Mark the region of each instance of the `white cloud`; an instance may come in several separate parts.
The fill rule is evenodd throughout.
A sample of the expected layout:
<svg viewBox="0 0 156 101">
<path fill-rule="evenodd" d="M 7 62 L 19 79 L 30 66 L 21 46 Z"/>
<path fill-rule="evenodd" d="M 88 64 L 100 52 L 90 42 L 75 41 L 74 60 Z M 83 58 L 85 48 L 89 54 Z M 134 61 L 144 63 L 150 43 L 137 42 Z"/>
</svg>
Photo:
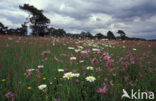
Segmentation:
<svg viewBox="0 0 156 101">
<path fill-rule="evenodd" d="M 9 19 L 3 18 L 0 17 L 0 21 L 4 24 L 6 25 L 4 26 L 9 26 L 13 28 L 16 28 L 20 26 L 20 24 L 15 24 L 8 20 Z"/>
</svg>

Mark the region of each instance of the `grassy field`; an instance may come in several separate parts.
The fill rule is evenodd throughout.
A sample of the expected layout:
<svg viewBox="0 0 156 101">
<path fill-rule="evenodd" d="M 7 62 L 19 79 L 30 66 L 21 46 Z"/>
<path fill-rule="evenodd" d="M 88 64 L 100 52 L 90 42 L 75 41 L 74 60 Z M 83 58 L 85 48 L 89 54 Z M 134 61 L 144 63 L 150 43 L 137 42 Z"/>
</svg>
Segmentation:
<svg viewBox="0 0 156 101">
<path fill-rule="evenodd" d="M 124 41 L 94 40 L 84 39 L 84 40 L 65 38 L 28 37 L 10 36 L 0 36 L 0 101 L 128 101 L 131 99 L 125 98 L 121 99 L 123 92 L 124 88 L 129 94 L 133 88 L 136 92 L 138 90 L 145 92 L 153 91 L 156 95 L 156 42 L 140 41 Z M 130 101 L 136 101 L 134 99 Z"/>
</svg>

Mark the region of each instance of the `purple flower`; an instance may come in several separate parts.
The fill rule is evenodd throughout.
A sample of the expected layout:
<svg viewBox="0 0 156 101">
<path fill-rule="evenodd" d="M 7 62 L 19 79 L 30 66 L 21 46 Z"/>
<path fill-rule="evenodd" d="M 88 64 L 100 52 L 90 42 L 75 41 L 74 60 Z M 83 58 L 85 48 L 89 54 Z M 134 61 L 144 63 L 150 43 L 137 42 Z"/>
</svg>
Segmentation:
<svg viewBox="0 0 156 101">
<path fill-rule="evenodd" d="M 99 66 L 97 69 L 96 67 L 96 72 L 101 72 L 101 68 Z"/>
<path fill-rule="evenodd" d="M 135 85 L 131 82 L 133 81 L 131 81 L 129 82 L 130 86 L 134 86 Z"/>
<path fill-rule="evenodd" d="M 40 54 L 43 56 L 50 54 L 52 52 L 49 50 L 45 51 L 44 51 Z"/>
<path fill-rule="evenodd" d="M 92 51 L 90 49 L 86 49 L 85 51 L 86 53 L 90 53 Z"/>
<path fill-rule="evenodd" d="M 124 77 L 124 80 L 127 81 L 129 80 L 129 77 Z"/>
<path fill-rule="evenodd" d="M 97 54 L 101 54 L 102 53 L 100 49 L 98 51 L 97 49 Z"/>
<path fill-rule="evenodd" d="M 14 98 L 15 94 L 10 91 L 11 92 L 7 92 L 5 95 L 6 98 L 11 99 L 11 101 L 14 101 Z"/>
<path fill-rule="evenodd" d="M 103 84 L 103 88 L 100 88 L 96 91 L 99 93 L 101 93 L 101 96 L 105 96 L 104 95 L 107 91 L 107 85 L 105 84 Z"/>
<path fill-rule="evenodd" d="M 98 63 L 98 60 L 95 58 L 91 60 L 91 62 L 92 64 L 97 63 Z"/>
<path fill-rule="evenodd" d="M 62 101 L 59 99 L 54 99 L 54 101 Z"/>
<path fill-rule="evenodd" d="M 76 70 L 72 70 L 72 73 L 76 73 L 78 71 Z"/>
<path fill-rule="evenodd" d="M 154 70 L 150 67 L 148 68 L 149 72 L 152 72 Z"/>
<path fill-rule="evenodd" d="M 55 55 L 54 58 L 54 60 L 60 63 L 64 62 L 63 61 L 58 59 Z"/>
<path fill-rule="evenodd" d="M 104 78 L 104 81 L 108 81 L 108 78 Z"/>
<path fill-rule="evenodd" d="M 66 54 L 60 54 L 60 56 L 67 57 L 69 56 Z"/>
<path fill-rule="evenodd" d="M 75 82 L 78 83 L 79 83 L 79 79 L 76 79 Z"/>
</svg>

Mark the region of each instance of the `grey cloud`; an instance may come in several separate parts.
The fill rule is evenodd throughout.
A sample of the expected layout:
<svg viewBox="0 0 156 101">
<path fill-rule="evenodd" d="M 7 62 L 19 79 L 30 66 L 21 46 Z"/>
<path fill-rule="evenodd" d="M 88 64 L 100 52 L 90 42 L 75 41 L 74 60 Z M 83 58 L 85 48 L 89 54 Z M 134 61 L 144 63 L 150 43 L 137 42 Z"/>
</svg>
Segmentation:
<svg viewBox="0 0 156 101">
<path fill-rule="evenodd" d="M 91 33 L 95 32 L 95 30 L 99 29 L 108 30 L 112 30 L 117 31 L 118 29 L 122 29 L 126 31 L 129 37 L 130 36 L 134 36 L 145 37 L 152 38 L 150 37 L 156 38 L 155 34 L 156 30 L 153 26 L 156 26 L 156 22 L 154 20 L 150 21 L 147 21 L 147 19 L 152 18 L 150 17 L 156 16 L 156 1 L 154 0 L 124 0 L 60 0 L 47 0 L 41 1 L 31 0 L 27 0 L 27 4 L 28 3 L 32 4 L 40 9 L 44 9 L 44 14 L 51 15 L 50 17 L 51 21 L 51 25 L 58 28 L 63 28 L 68 30 L 77 30 L 90 31 Z M 18 7 L 19 5 L 24 3 L 26 1 L 22 0 L 21 0 L 17 2 L 10 0 L 1 0 L 0 5 L 0 11 L 4 10 L 8 10 L 9 11 L 14 12 L 20 11 Z M 0 12 L 0 18 L 6 18 L 13 23 L 22 24 L 25 20 L 26 16 L 21 13 L 21 12 L 25 12 L 23 11 L 19 12 L 19 15 L 8 15 L 4 13 Z M 101 22 L 104 21 L 100 18 L 95 18 L 95 22 L 90 22 L 90 18 L 92 15 L 96 15 L 97 14 L 105 14 L 111 17 L 111 19 L 103 18 L 104 19 L 108 20 L 108 22 Z M 61 16 L 68 17 L 70 18 L 61 19 L 57 19 L 57 21 L 53 21 L 57 18 L 53 19 L 54 14 L 60 15 Z M 69 20 L 74 19 L 73 23 Z M 135 22 L 136 19 L 139 18 L 139 20 Z M 63 19 L 67 21 L 64 23 Z M 59 21 L 59 23 L 56 22 Z M 141 33 L 139 34 L 136 33 Z"/>
</svg>

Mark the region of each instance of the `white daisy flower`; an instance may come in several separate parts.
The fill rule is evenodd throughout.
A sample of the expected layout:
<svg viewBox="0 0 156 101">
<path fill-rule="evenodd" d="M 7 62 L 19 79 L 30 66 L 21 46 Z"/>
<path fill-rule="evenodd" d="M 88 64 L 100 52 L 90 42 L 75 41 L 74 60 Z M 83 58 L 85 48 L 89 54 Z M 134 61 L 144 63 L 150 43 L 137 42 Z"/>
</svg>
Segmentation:
<svg viewBox="0 0 156 101">
<path fill-rule="evenodd" d="M 85 69 L 90 70 L 94 70 L 94 67 L 90 66 L 89 66 Z"/>
<path fill-rule="evenodd" d="M 83 49 L 83 47 L 81 46 L 76 46 L 80 49 Z"/>
<path fill-rule="evenodd" d="M 79 77 L 81 75 L 78 73 L 73 73 L 74 77 Z"/>
<path fill-rule="evenodd" d="M 94 48 L 91 50 L 95 52 L 100 50 L 101 49 Z"/>
<path fill-rule="evenodd" d="M 35 70 L 36 69 L 28 69 L 26 70 L 31 72 Z"/>
<path fill-rule="evenodd" d="M 88 76 L 87 78 L 86 76 L 86 80 L 90 82 L 93 82 L 97 79 L 96 78 L 92 76 Z"/>
<path fill-rule="evenodd" d="M 58 69 L 58 72 L 64 72 L 64 69 Z"/>
<path fill-rule="evenodd" d="M 75 75 L 71 72 L 67 72 L 69 73 L 65 73 L 63 77 L 64 78 L 65 78 L 69 79 L 73 77 Z"/>
<path fill-rule="evenodd" d="M 78 49 L 73 50 L 76 52 L 80 52 L 82 50 Z"/>
<path fill-rule="evenodd" d="M 82 63 L 85 61 L 83 60 L 78 61 L 81 63 Z"/>
<path fill-rule="evenodd" d="M 70 57 L 70 60 L 76 60 L 76 57 Z"/>
<path fill-rule="evenodd" d="M 39 90 L 42 90 L 46 88 L 48 86 L 45 84 L 40 85 L 38 86 Z"/>
<path fill-rule="evenodd" d="M 126 46 L 122 46 L 122 48 L 126 48 Z"/>
<path fill-rule="evenodd" d="M 73 47 L 68 47 L 68 49 L 72 50 L 76 49 Z"/>
<path fill-rule="evenodd" d="M 39 69 L 44 68 L 44 65 L 38 65 L 38 67 Z"/>
</svg>

